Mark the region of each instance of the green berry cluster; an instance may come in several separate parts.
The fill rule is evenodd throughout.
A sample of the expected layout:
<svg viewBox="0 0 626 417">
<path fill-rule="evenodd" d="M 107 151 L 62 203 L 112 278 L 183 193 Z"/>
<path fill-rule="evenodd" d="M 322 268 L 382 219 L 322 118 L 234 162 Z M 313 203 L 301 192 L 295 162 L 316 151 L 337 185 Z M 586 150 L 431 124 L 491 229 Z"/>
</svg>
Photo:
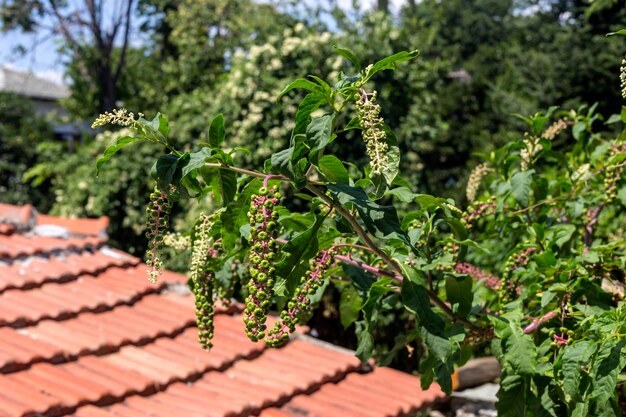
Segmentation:
<svg viewBox="0 0 626 417">
<path fill-rule="evenodd" d="M 247 287 L 249 294 L 245 300 L 244 321 L 248 337 L 255 342 L 261 340 L 265 337 L 266 319 L 272 299 L 274 282 L 276 271 L 274 267 L 276 255 L 277 241 L 276 243 L 278 213 L 273 210 L 281 196 L 276 187 L 268 187 L 259 188 L 258 196 L 253 194 L 248 214 L 249 223 L 251 227 L 250 234 L 249 268 L 250 280 Z"/>
<path fill-rule="evenodd" d="M 146 254 L 146 263 L 148 267 L 148 278 L 151 283 L 156 283 L 158 278 L 161 274 L 163 265 L 158 253 L 163 243 L 164 236 L 168 230 L 169 224 L 169 214 L 171 210 L 172 204 L 166 193 L 155 186 L 154 191 L 150 196 L 150 201 L 146 209 L 147 217 L 147 227 L 146 236 L 148 239 L 148 250 Z M 174 192 L 175 188 L 171 186 L 170 192 Z"/>
<path fill-rule="evenodd" d="M 265 340 L 266 344 L 273 347 L 280 346 L 288 340 L 289 334 L 294 332 L 296 324 L 305 322 L 311 312 L 310 301 L 310 296 L 316 293 L 322 283 L 323 276 L 328 269 L 333 263 L 334 257 L 337 252 L 337 246 L 334 245 L 327 249 L 320 251 L 315 258 L 310 261 L 310 268 L 306 273 L 301 287 L 296 288 L 294 295 L 291 300 L 287 303 L 287 308 L 281 312 L 280 319 L 269 332 Z"/>
<path fill-rule="evenodd" d="M 473 224 L 483 217 L 495 214 L 496 210 L 496 198 L 492 196 L 487 201 L 483 202 L 477 202 L 473 203 L 467 207 L 465 214 L 461 219 L 461 221 L 468 229 L 472 227 Z"/>
<path fill-rule="evenodd" d="M 208 260 L 219 255 L 219 251 L 220 245 L 218 241 L 213 242 L 211 235 L 211 229 L 214 225 L 213 216 L 208 216 L 202 213 L 194 229 L 194 239 L 191 258 L 190 273 L 195 298 L 196 314 L 199 341 L 203 348 L 209 350 L 212 346 L 211 341 L 213 337 L 214 329 L 214 303 L 213 299 L 214 279 L 213 273 L 208 267 Z"/>
<path fill-rule="evenodd" d="M 617 184 L 619 181 L 626 166 L 620 163 L 621 164 L 613 164 L 607 167 L 605 172 L 604 185 L 606 191 L 605 198 L 605 203 L 611 203 L 615 198 L 617 194 Z M 613 144 L 609 153 L 609 160 L 619 154 L 626 152 L 626 144 Z"/>
</svg>

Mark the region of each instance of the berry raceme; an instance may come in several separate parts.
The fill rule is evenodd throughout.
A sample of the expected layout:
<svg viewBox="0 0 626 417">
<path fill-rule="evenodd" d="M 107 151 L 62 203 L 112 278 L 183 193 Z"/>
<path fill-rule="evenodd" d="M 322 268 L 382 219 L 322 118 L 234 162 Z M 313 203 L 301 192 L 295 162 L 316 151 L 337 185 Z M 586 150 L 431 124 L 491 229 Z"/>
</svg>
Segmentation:
<svg viewBox="0 0 626 417">
<path fill-rule="evenodd" d="M 311 311 L 310 304 L 310 296 L 316 293 L 322 283 L 324 274 L 332 264 L 338 249 L 336 245 L 330 246 L 330 248 L 320 251 L 315 258 L 310 261 L 310 268 L 306 273 L 301 286 L 296 289 L 293 297 L 287 304 L 287 308 L 281 312 L 279 321 L 275 324 L 274 328 L 269 331 L 265 341 L 268 346 L 275 347 L 285 343 L 289 339 L 289 334 L 294 332 L 296 324 L 304 322 Z"/>
<path fill-rule="evenodd" d="M 265 337 L 266 319 L 272 299 L 275 275 L 276 271 L 274 267 L 277 244 L 276 240 L 277 234 L 277 225 L 278 213 L 273 210 L 281 195 L 275 186 L 260 188 L 258 194 L 252 196 L 251 203 L 248 214 L 249 223 L 251 227 L 250 234 L 249 268 L 250 280 L 247 288 L 249 293 L 245 301 L 244 320 L 247 335 L 254 342 L 261 340 Z"/>
<path fill-rule="evenodd" d="M 214 274 L 208 267 L 208 260 L 218 256 L 220 246 L 219 241 L 213 242 L 210 232 L 214 224 L 213 217 L 201 214 L 198 222 L 195 227 L 195 238 L 193 244 L 190 269 L 190 275 L 193 287 L 193 292 L 195 297 L 196 317 L 199 341 L 203 348 L 209 350 L 212 346 L 211 340 L 214 332 L 214 302 L 213 298 L 214 286 Z"/>
<path fill-rule="evenodd" d="M 148 239 L 148 250 L 146 254 L 146 263 L 148 267 L 148 279 L 152 284 L 156 283 L 158 278 L 161 274 L 163 265 L 158 253 L 163 243 L 163 239 L 168 230 L 169 224 L 169 214 L 171 210 L 172 204 L 167 194 L 156 186 L 150 196 L 150 202 L 147 207 L 147 227 L 146 236 Z M 170 193 L 176 192 L 174 186 L 170 186 Z"/>
</svg>

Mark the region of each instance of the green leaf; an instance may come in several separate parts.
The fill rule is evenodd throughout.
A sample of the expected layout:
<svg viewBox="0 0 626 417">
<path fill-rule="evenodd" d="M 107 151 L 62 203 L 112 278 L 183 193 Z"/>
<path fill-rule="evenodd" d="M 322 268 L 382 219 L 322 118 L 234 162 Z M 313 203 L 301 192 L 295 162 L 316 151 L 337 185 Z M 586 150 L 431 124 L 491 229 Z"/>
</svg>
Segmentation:
<svg viewBox="0 0 626 417">
<path fill-rule="evenodd" d="M 371 322 L 373 316 L 374 310 L 377 304 L 382 297 L 393 289 L 390 285 L 394 282 L 392 278 L 388 277 L 381 277 L 375 282 L 371 285 L 369 292 L 368 297 L 362 308 L 366 322 Z"/>
<path fill-rule="evenodd" d="M 204 166 L 206 158 L 210 157 L 212 154 L 212 150 L 205 147 L 196 152 L 190 154 L 190 158 L 188 164 L 182 168 L 182 177 L 185 177 L 195 170 Z"/>
<path fill-rule="evenodd" d="M 354 286 L 349 284 L 342 287 L 341 292 L 339 310 L 341 323 L 344 329 L 346 329 L 358 319 L 363 302 L 358 292 Z"/>
<path fill-rule="evenodd" d="M 310 152 L 313 153 L 322 149 L 331 141 L 333 135 L 332 130 L 334 115 L 327 114 L 313 119 L 306 129 L 306 143 L 310 148 Z"/>
<path fill-rule="evenodd" d="M 583 374 L 581 367 L 583 365 L 587 365 L 593 354 L 595 353 L 596 345 L 594 341 L 582 341 L 565 347 L 562 359 L 563 387 L 566 402 L 575 402 L 581 399 L 579 387 Z"/>
<path fill-rule="evenodd" d="M 278 98 L 280 98 L 284 95 L 290 91 L 294 89 L 303 89 L 311 91 L 323 93 L 322 87 L 313 82 L 303 78 L 299 78 L 292 82 L 283 89 L 279 94 Z"/>
<path fill-rule="evenodd" d="M 219 114 L 214 117 L 210 124 L 209 131 L 208 140 L 211 147 L 216 147 L 220 146 L 223 142 L 225 138 L 225 122 L 223 114 Z"/>
<path fill-rule="evenodd" d="M 505 374 L 500 383 L 500 388 L 497 395 L 498 399 L 496 405 L 499 417 L 526 417 L 526 389 L 527 381 L 520 375 L 510 374 Z"/>
<path fill-rule="evenodd" d="M 333 46 L 333 47 L 337 53 L 338 53 L 349 61 L 353 64 L 357 71 L 361 72 L 361 63 L 359 58 L 353 53 L 350 50 Z"/>
<path fill-rule="evenodd" d="M 310 228 L 297 235 L 284 245 L 281 251 L 288 255 L 280 262 L 276 266 L 278 278 L 276 282 L 277 295 L 284 296 L 293 293 L 300 280 L 309 267 L 308 261 L 317 254 L 318 246 L 317 233 L 325 218 L 320 216 Z"/>
<path fill-rule="evenodd" d="M 626 123 L 626 106 L 622 106 L 621 112 L 620 113 L 620 117 L 622 122 Z"/>
<path fill-rule="evenodd" d="M 626 341 L 615 338 L 609 338 L 603 342 L 596 356 L 593 361 L 591 371 L 593 390 L 592 395 L 596 402 L 597 406 L 596 411 L 599 412 L 604 407 L 610 407 L 610 404 L 615 402 L 617 395 L 617 378 L 624 365 L 621 351 Z"/>
<path fill-rule="evenodd" d="M 355 353 L 358 358 L 363 362 L 371 358 L 374 346 L 374 339 L 372 335 L 369 330 L 367 323 L 363 321 L 356 321 L 356 328 L 355 332 L 357 337 L 357 341 L 358 345 Z"/>
<path fill-rule="evenodd" d="M 511 181 L 511 185 L 512 193 L 516 201 L 523 207 L 527 207 L 529 202 L 529 198 L 531 189 L 532 177 L 534 173 L 534 170 L 530 170 L 524 171 L 517 172 L 512 176 Z"/>
<path fill-rule="evenodd" d="M 169 123 L 167 118 L 160 113 L 157 113 L 157 115 L 154 119 L 158 119 L 158 132 L 165 138 L 167 138 L 169 133 Z"/>
<path fill-rule="evenodd" d="M 318 167 L 321 172 L 324 176 L 329 182 L 334 183 L 341 182 L 339 183 L 349 184 L 349 175 L 347 170 L 344 166 L 342 162 L 336 157 L 332 155 L 326 155 L 319 159 L 318 163 Z"/>
<path fill-rule="evenodd" d="M 473 300 L 473 294 L 472 290 L 473 282 L 472 278 L 468 276 L 458 277 L 450 276 L 446 276 L 446 293 L 448 300 L 453 306 L 458 305 L 457 310 L 458 314 L 466 318 L 471 309 Z"/>
<path fill-rule="evenodd" d="M 400 187 L 388 190 L 385 194 L 387 196 L 392 196 L 396 199 L 402 202 L 408 203 L 413 202 L 417 195 L 417 194 L 413 193 L 409 188 L 405 187 Z"/>
<path fill-rule="evenodd" d="M 224 207 L 234 200 L 237 190 L 237 178 L 234 172 L 224 168 L 216 169 L 217 176 L 216 174 L 214 178 L 214 186 L 215 194 L 220 196 L 215 200 L 221 201 L 221 205 Z"/>
<path fill-rule="evenodd" d="M 307 127 L 311 121 L 311 113 L 320 107 L 326 101 L 326 97 L 322 94 L 316 92 L 307 94 L 303 100 L 299 104 L 295 117 L 295 126 L 292 133 L 292 137 L 298 134 L 305 134 Z"/>
<path fill-rule="evenodd" d="M 396 239 L 410 246 L 410 240 L 407 234 L 402 229 L 399 222 L 397 212 L 393 206 L 381 206 L 370 200 L 364 190 L 360 188 L 338 183 L 328 185 L 328 188 L 333 198 L 343 205 L 349 204 L 353 204 L 365 224 L 368 231 L 378 238 L 385 240 Z"/>
<path fill-rule="evenodd" d="M 585 123 L 583 122 L 577 122 L 572 129 L 572 133 L 574 138 L 578 141 L 580 138 L 581 134 L 585 131 L 587 127 Z"/>
<path fill-rule="evenodd" d="M 607 33 L 606 36 L 610 36 L 619 35 L 626 36 L 626 29 L 622 29 L 615 32 Z"/>
<path fill-rule="evenodd" d="M 408 279 L 404 279 L 402 283 L 401 292 L 402 301 L 406 309 L 414 314 L 418 317 L 420 325 L 434 335 L 441 335 L 445 326 L 444 320 L 432 310 L 426 289 L 421 285 L 415 283 Z"/>
<path fill-rule="evenodd" d="M 452 353 L 452 344 L 448 338 L 440 336 L 435 335 L 431 333 L 425 328 L 420 326 L 419 331 L 421 338 L 424 342 L 428 348 L 429 352 L 435 356 L 440 362 L 446 363 L 450 357 Z"/>
<path fill-rule="evenodd" d="M 519 375 L 526 375 L 530 376 L 534 373 L 536 364 L 537 350 L 533 340 L 531 336 L 522 332 L 518 327 L 511 325 L 512 332 L 510 336 L 505 339 L 506 347 L 504 354 L 504 359 L 514 372 Z"/>
<path fill-rule="evenodd" d="M 110 146 L 105 149 L 103 156 L 98 159 L 96 165 L 96 176 L 98 176 L 101 168 L 104 164 L 107 161 L 118 151 L 124 147 L 137 140 L 141 140 L 138 138 L 127 136 L 125 136 L 118 139 L 115 144 Z"/>
<path fill-rule="evenodd" d="M 222 244 L 227 252 L 234 247 L 235 243 L 240 235 L 240 228 L 244 225 L 248 225 L 247 213 L 249 209 L 252 194 L 256 193 L 262 185 L 262 179 L 256 178 L 247 184 L 238 196 L 236 200 L 228 204 L 225 211 L 220 215 L 221 225 Z"/>
<path fill-rule="evenodd" d="M 403 51 L 390 56 L 380 60 L 371 66 L 367 71 L 366 75 L 368 79 L 379 71 L 396 68 L 396 63 L 411 60 L 419 56 L 419 50 L 409 51 Z"/>
<path fill-rule="evenodd" d="M 160 189 L 165 190 L 169 184 L 173 183 L 178 166 L 178 163 L 180 159 L 177 155 L 170 154 L 160 156 L 154 164 L 151 170 L 151 177 L 157 182 Z"/>
</svg>

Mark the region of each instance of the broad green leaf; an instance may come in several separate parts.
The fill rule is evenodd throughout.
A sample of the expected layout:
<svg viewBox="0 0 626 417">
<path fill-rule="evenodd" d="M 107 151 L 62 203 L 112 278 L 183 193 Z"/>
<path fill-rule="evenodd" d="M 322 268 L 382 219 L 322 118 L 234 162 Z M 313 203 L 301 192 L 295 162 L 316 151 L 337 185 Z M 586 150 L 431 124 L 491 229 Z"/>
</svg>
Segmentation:
<svg viewBox="0 0 626 417">
<path fill-rule="evenodd" d="M 516 201 L 523 207 L 527 207 L 529 202 L 529 198 L 531 189 L 532 177 L 534 173 L 534 170 L 530 170 L 524 171 L 517 172 L 512 176 L 511 181 L 511 187 L 512 193 Z"/>
<path fill-rule="evenodd" d="M 338 46 L 333 46 L 333 47 L 337 53 L 338 53 L 349 61 L 353 64 L 357 71 L 361 72 L 361 64 L 360 60 L 354 53 L 347 49 L 336 47 Z"/>
<path fill-rule="evenodd" d="M 307 94 L 304 99 L 300 102 L 295 118 L 295 126 L 292 133 L 292 137 L 298 134 L 305 134 L 307 127 L 311 121 L 311 113 L 325 103 L 326 99 L 323 94 L 315 92 Z"/>
<path fill-rule="evenodd" d="M 339 304 L 340 321 L 344 329 L 348 328 L 352 324 L 358 319 L 363 302 L 358 292 L 354 286 L 350 284 L 342 286 Z"/>
<path fill-rule="evenodd" d="M 450 276 L 446 276 L 445 283 L 446 281 L 446 293 L 448 300 L 453 306 L 457 305 L 456 312 L 466 318 L 471 309 L 473 300 L 473 294 L 472 290 L 473 282 L 472 278 L 468 276 L 458 277 Z"/>
<path fill-rule="evenodd" d="M 625 358 L 621 357 L 621 351 L 626 341 L 615 338 L 609 338 L 602 343 L 593 362 L 591 370 L 593 393 L 592 395 L 595 400 L 598 407 L 595 412 L 599 412 L 604 407 L 610 407 L 610 404 L 615 402 L 617 395 L 617 378 L 623 367 Z"/>
<path fill-rule="evenodd" d="M 356 328 L 355 332 L 357 337 L 357 341 L 358 345 L 355 353 L 358 358 L 363 362 L 364 362 L 371 358 L 374 346 L 374 339 L 372 335 L 369 330 L 368 324 L 364 321 L 356 321 Z"/>
<path fill-rule="evenodd" d="M 626 36 L 626 29 L 622 29 L 615 32 L 611 32 L 606 34 L 608 35 L 605 36 L 610 36 L 619 35 Z"/>
<path fill-rule="evenodd" d="M 334 115 L 328 114 L 312 119 L 306 130 L 306 143 L 310 148 L 310 152 L 313 153 L 322 149 L 331 141 L 333 135 L 332 130 Z"/>
<path fill-rule="evenodd" d="M 214 117 L 210 124 L 209 131 L 208 140 L 211 147 L 216 147 L 220 146 L 223 142 L 225 138 L 225 122 L 223 114 L 219 114 Z"/>
<path fill-rule="evenodd" d="M 156 119 L 157 117 L 158 121 L 158 131 L 163 137 L 167 139 L 169 132 L 169 123 L 167 118 L 160 113 L 157 113 Z"/>
<path fill-rule="evenodd" d="M 237 191 L 237 178 L 234 172 L 227 169 L 220 168 L 216 170 L 216 174 L 214 177 L 214 193 L 216 200 L 220 201 L 223 208 L 233 201 Z"/>
<path fill-rule="evenodd" d="M 231 251 L 240 235 L 240 228 L 244 225 L 248 224 L 247 213 L 249 209 L 252 194 L 256 193 L 262 185 L 262 179 L 256 178 L 247 184 L 238 196 L 236 200 L 228 204 L 225 211 L 220 215 L 222 243 L 226 251 Z"/>
<path fill-rule="evenodd" d="M 277 98 L 281 98 L 284 95 L 290 91 L 294 89 L 303 89 L 311 91 L 323 92 L 322 88 L 317 84 L 313 82 L 303 78 L 299 78 L 292 82 L 283 89 Z"/>
<path fill-rule="evenodd" d="M 188 164 L 182 168 L 182 178 L 186 177 L 189 173 L 195 170 L 204 166 L 206 158 L 211 157 L 212 153 L 211 149 L 205 147 L 196 152 L 190 154 L 190 158 Z"/>
<path fill-rule="evenodd" d="M 285 296 L 293 293 L 300 280 L 308 268 L 308 261 L 316 255 L 318 247 L 317 233 L 323 222 L 324 218 L 320 216 L 310 228 L 292 238 L 289 242 L 282 247 L 282 252 L 286 254 L 286 257 L 276 265 L 278 279 L 276 281 L 277 294 L 280 296 Z"/>
<path fill-rule="evenodd" d="M 104 164 L 107 161 L 118 151 L 124 147 L 132 143 L 137 140 L 141 140 L 138 138 L 127 136 L 125 136 L 118 139 L 115 144 L 110 146 L 105 149 L 103 156 L 98 159 L 96 165 L 96 176 L 98 176 L 101 168 Z"/>
<path fill-rule="evenodd" d="M 521 375 L 509 374 L 505 374 L 501 380 L 500 384 L 500 388 L 497 395 L 498 399 L 496 405 L 499 417 L 527 417 L 526 410 L 526 389 L 527 381 Z"/>
<path fill-rule="evenodd" d="M 336 157 L 332 155 L 325 155 L 319 159 L 318 163 L 318 167 L 321 172 L 328 181 L 332 183 L 339 183 L 349 184 L 349 175 L 347 170 L 344 166 L 342 162 Z"/>
<path fill-rule="evenodd" d="M 395 281 L 388 277 L 380 277 L 376 282 L 371 285 L 369 292 L 368 297 L 363 306 L 362 309 L 364 313 L 364 316 L 367 322 L 371 321 L 373 316 L 374 310 L 377 304 L 382 297 L 394 288 L 390 285 Z"/>
<path fill-rule="evenodd" d="M 414 201 L 414 200 L 417 195 L 412 192 L 409 188 L 403 187 L 399 187 L 397 188 L 391 189 L 386 192 L 385 195 L 388 196 L 390 195 L 394 197 L 399 201 L 407 203 Z"/>
<path fill-rule="evenodd" d="M 531 336 L 523 333 L 520 329 L 511 324 L 512 330 L 511 335 L 505 339 L 506 347 L 504 354 L 504 358 L 507 363 L 516 374 L 529 376 L 534 373 L 536 364 L 537 349 Z"/>
<path fill-rule="evenodd" d="M 452 344 L 448 338 L 446 337 L 435 335 L 431 333 L 424 327 L 420 326 L 419 330 L 420 336 L 428 348 L 429 352 L 435 356 L 440 362 L 446 363 L 450 357 L 452 353 Z"/>
<path fill-rule="evenodd" d="M 367 73 L 366 74 L 368 79 L 375 74 L 380 71 L 388 69 L 395 69 L 395 63 L 411 60 L 419 56 L 419 50 L 409 51 L 403 51 L 390 56 L 380 60 L 367 69 Z"/>
<path fill-rule="evenodd" d="M 566 396 L 565 399 L 568 402 L 575 402 L 581 399 L 579 390 L 579 386 L 583 373 L 581 366 L 587 366 L 593 354 L 595 353 L 596 345 L 594 341 L 582 341 L 565 347 L 562 359 L 563 385 L 563 390 Z"/>
<path fill-rule="evenodd" d="M 369 198 L 363 189 L 357 187 L 353 187 L 343 184 L 338 183 L 329 185 L 328 187 L 333 197 L 342 204 L 353 204 L 365 224 L 368 231 L 376 237 L 384 240 L 397 239 L 410 246 L 410 240 L 407 234 L 402 229 L 399 222 L 396 210 L 393 206 L 382 206 L 377 204 Z"/>
<path fill-rule="evenodd" d="M 166 190 L 168 185 L 174 182 L 176 172 L 179 167 L 178 165 L 180 158 L 176 155 L 170 154 L 160 156 L 154 164 L 151 170 L 151 176 L 158 184 L 159 188 Z"/>
<path fill-rule="evenodd" d="M 418 317 L 420 325 L 434 335 L 442 335 L 445 325 L 444 320 L 432 310 L 426 289 L 421 285 L 415 283 L 408 279 L 404 279 L 402 283 L 401 292 L 402 301 L 406 309 L 413 313 Z"/>
</svg>

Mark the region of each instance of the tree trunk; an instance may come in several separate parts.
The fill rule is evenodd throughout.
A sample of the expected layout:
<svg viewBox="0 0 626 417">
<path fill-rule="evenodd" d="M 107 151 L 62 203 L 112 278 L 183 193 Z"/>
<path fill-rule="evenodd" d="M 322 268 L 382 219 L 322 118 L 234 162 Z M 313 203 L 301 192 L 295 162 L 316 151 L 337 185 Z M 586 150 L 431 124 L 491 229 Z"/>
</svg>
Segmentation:
<svg viewBox="0 0 626 417">
<path fill-rule="evenodd" d="M 389 0 L 377 0 L 377 9 L 386 13 L 390 12 L 389 11 Z"/>
<path fill-rule="evenodd" d="M 109 112 L 115 108 L 117 99 L 116 85 L 116 81 L 109 65 L 103 64 L 100 69 L 100 81 L 102 88 L 99 104 L 99 111 L 101 114 L 108 111 Z"/>
</svg>

